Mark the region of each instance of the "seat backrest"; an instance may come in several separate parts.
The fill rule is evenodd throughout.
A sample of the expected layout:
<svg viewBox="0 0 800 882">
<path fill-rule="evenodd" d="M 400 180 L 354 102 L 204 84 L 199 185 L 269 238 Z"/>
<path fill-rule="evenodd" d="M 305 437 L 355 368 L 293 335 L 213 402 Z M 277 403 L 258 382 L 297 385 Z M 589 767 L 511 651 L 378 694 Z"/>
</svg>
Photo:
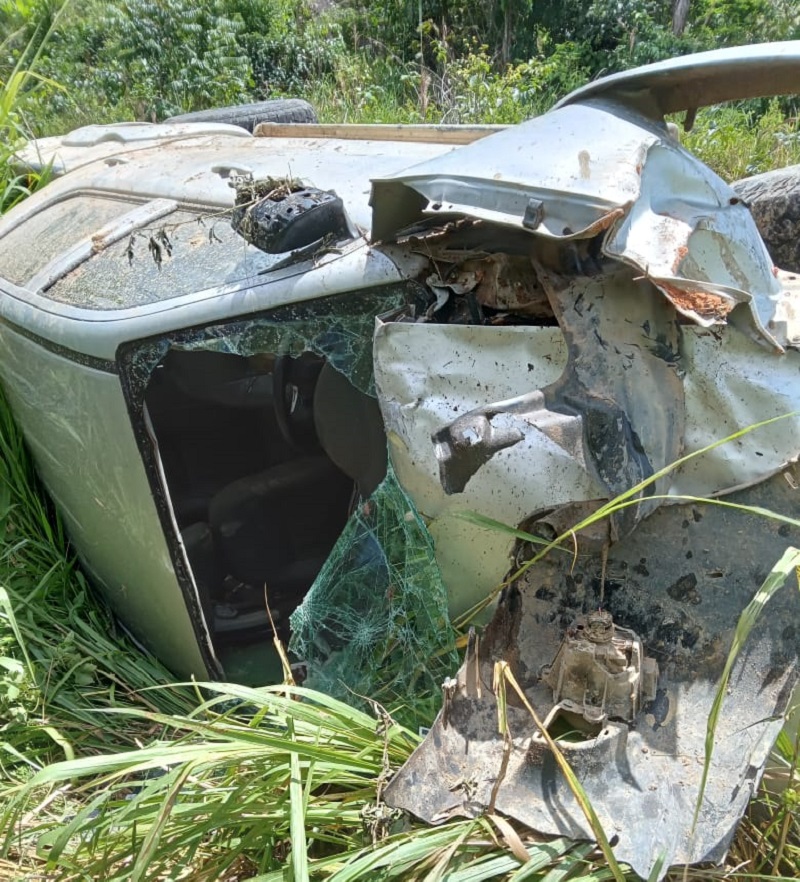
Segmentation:
<svg viewBox="0 0 800 882">
<path fill-rule="evenodd" d="M 314 395 L 314 419 L 318 439 L 327 456 L 346 474 L 355 482 L 362 496 L 367 497 L 385 477 L 387 465 L 387 454 L 385 429 L 377 400 L 360 391 L 341 373 L 326 362 L 319 376 Z"/>
</svg>

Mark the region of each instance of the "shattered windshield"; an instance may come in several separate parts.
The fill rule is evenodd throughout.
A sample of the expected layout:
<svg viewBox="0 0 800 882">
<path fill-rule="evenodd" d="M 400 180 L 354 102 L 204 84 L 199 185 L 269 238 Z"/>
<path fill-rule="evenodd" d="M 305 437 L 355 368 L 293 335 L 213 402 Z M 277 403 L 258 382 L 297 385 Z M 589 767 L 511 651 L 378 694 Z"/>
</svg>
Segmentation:
<svg viewBox="0 0 800 882">
<path fill-rule="evenodd" d="M 142 228 L 100 251 L 71 271 L 44 292 L 49 299 L 72 306 L 96 310 L 126 309 L 174 298 L 253 277 L 270 269 L 280 258 L 263 252 L 243 240 L 230 226 L 228 211 L 218 216 L 185 211 L 171 213 L 167 220 Z"/>
<path fill-rule="evenodd" d="M 408 302 L 418 296 L 418 287 L 412 283 L 404 283 L 281 307 L 244 319 L 212 325 L 189 331 L 182 331 L 151 341 L 121 347 L 120 356 L 128 382 L 134 387 L 143 388 L 155 367 L 170 349 L 190 351 L 209 351 L 247 356 L 269 353 L 297 356 L 304 352 L 312 352 L 324 357 L 357 388 L 370 395 L 375 395 L 372 359 L 372 337 L 376 316 L 403 313 Z"/>
<path fill-rule="evenodd" d="M 135 207 L 135 203 L 97 195 L 79 195 L 59 201 L 13 227 L 0 240 L 0 275 L 23 287 L 37 271 L 77 242 L 92 235 L 96 230 Z"/>
<path fill-rule="evenodd" d="M 351 702 L 363 697 L 382 702 L 394 701 L 406 695 L 437 695 L 441 682 L 458 663 L 447 608 L 447 595 L 435 558 L 432 539 L 420 515 L 390 469 L 386 477 L 370 498 L 358 505 L 308 595 L 291 616 L 292 637 L 289 649 L 308 666 L 308 685 Z M 379 670 L 382 687 L 381 693 L 376 695 L 373 687 Z"/>
</svg>

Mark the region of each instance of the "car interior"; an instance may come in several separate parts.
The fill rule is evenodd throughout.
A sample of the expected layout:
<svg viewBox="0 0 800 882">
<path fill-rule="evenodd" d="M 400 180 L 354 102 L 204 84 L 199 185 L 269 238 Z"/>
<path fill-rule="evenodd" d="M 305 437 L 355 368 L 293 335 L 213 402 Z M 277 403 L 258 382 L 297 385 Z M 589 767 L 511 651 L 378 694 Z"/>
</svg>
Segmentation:
<svg viewBox="0 0 800 882">
<path fill-rule="evenodd" d="M 288 617 L 308 591 L 337 540 L 357 499 L 370 495 L 386 472 L 386 438 L 377 401 L 357 389 L 322 357 L 307 351 L 296 357 L 267 353 L 245 356 L 205 350 L 191 351 L 171 349 L 154 371 L 145 393 L 145 403 L 157 444 L 167 493 L 215 647 L 261 639 L 271 627 L 267 604 L 279 636 L 288 639 Z"/>
</svg>

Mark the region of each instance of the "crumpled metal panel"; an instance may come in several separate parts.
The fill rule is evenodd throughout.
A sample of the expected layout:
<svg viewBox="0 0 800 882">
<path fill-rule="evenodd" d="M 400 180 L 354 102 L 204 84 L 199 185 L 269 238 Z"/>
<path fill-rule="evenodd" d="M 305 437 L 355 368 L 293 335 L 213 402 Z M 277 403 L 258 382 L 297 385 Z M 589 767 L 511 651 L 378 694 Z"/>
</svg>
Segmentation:
<svg viewBox="0 0 800 882">
<path fill-rule="evenodd" d="M 707 718 L 739 615 L 787 544 L 800 542 L 798 530 L 714 506 L 684 505 L 661 508 L 609 552 L 604 583 L 601 562 L 596 555 L 552 555 L 530 569 L 504 596 L 494 618 L 452 684 L 447 684 L 444 707 L 425 741 L 386 789 L 387 801 L 432 823 L 483 813 L 489 806 L 543 833 L 595 838 L 550 752 L 535 735 L 535 723 L 509 692 L 509 722 L 513 745 L 506 771 L 491 676 L 494 659 L 505 659 L 542 720 L 554 705 L 553 690 L 539 675 L 553 661 L 564 634 L 580 612 L 603 607 L 635 630 L 660 668 L 657 694 L 630 725 L 609 719 L 596 739 L 558 742 L 589 797 L 618 858 L 647 879 L 659 858 L 663 858 L 662 875 L 674 864 L 721 860 L 758 781 L 798 674 L 800 596 L 795 589 L 778 592 L 759 621 L 734 668 L 717 731 L 709 778 L 695 832 L 691 827 L 703 766 Z M 774 508 L 796 517 L 800 514 L 800 473 L 795 466 L 757 486 L 733 495 L 731 501 Z"/>
<path fill-rule="evenodd" d="M 766 420 L 798 412 L 800 408 L 800 351 L 791 348 L 783 354 L 772 354 L 754 342 L 749 335 L 731 325 L 722 334 L 712 329 L 683 328 L 682 365 L 686 405 L 685 449 L 687 453 L 701 449 L 745 427 Z M 671 495 L 719 496 L 764 480 L 781 469 L 785 463 L 796 461 L 800 452 L 800 418 L 794 416 L 762 427 L 684 464 L 674 473 L 670 491 Z"/>
<path fill-rule="evenodd" d="M 544 456 L 552 490 L 566 498 L 578 487 L 591 498 L 600 488 L 556 445 L 534 436 L 497 453 L 479 470 L 461 494 L 446 494 L 441 485 L 432 434 L 460 415 L 491 401 L 509 400 L 557 380 L 567 362 L 567 348 L 558 328 L 518 327 L 479 327 L 464 325 L 389 323 L 377 325 L 375 341 L 375 382 L 387 430 L 390 451 L 397 478 L 426 520 L 435 543 L 437 559 L 445 584 L 450 586 L 451 613 L 458 613 L 472 606 L 497 584 L 508 564 L 511 541 L 501 533 L 481 529 L 456 517 L 459 511 L 476 510 L 507 523 L 518 523 L 548 496 L 535 471 L 530 469 L 530 456 Z"/>
<path fill-rule="evenodd" d="M 774 337 L 766 329 L 776 313 L 774 300 L 782 290 L 773 270 L 773 265 L 748 209 L 730 188 L 709 169 L 675 143 L 666 139 L 649 149 L 642 168 L 640 193 L 623 220 L 613 228 L 603 247 L 605 253 L 638 267 L 667 297 L 679 312 L 702 326 L 725 323 L 738 303 L 748 305 L 754 331 L 768 344 L 775 345 Z"/>
<path fill-rule="evenodd" d="M 601 253 L 637 267 L 645 277 L 652 280 L 681 314 L 704 326 L 732 322 L 749 325 L 751 332 L 767 346 L 779 350 L 792 343 L 782 335 L 777 306 L 782 289 L 750 213 L 731 187 L 671 138 L 665 126 L 648 119 L 624 103 L 589 99 L 586 103 L 568 104 L 519 126 L 478 141 L 450 155 L 441 156 L 387 179 L 372 179 L 373 240 L 393 239 L 424 228 L 434 222 L 464 217 L 509 227 L 564 244 L 575 239 L 588 239 L 604 233 Z"/>
<path fill-rule="evenodd" d="M 733 328 L 727 339 L 747 353 L 745 365 L 763 365 L 752 375 L 760 380 L 744 403 L 731 391 L 745 380 L 721 353 L 722 345 L 713 334 L 690 328 L 680 331 L 672 310 L 645 280 L 637 280 L 624 268 L 605 276 L 560 279 L 539 268 L 539 276 L 556 308 L 561 329 L 524 327 L 498 328 L 418 324 L 379 325 L 375 340 L 376 381 L 397 475 L 431 525 L 446 583 L 459 587 L 453 592 L 455 610 L 467 608 L 501 579 L 508 565 L 509 539 L 460 521 L 456 513 L 470 509 L 514 526 L 537 514 L 555 528 L 566 528 L 588 512 L 585 502 L 617 495 L 685 454 L 740 427 L 799 407 L 797 386 L 787 382 L 800 367 L 800 354 L 794 352 L 775 358 Z M 736 446 L 724 446 L 659 481 L 649 494 L 718 494 L 768 476 L 797 454 L 795 436 L 784 423 L 745 438 Z M 644 499 L 612 520 L 600 544 L 628 534 L 661 500 Z"/>
<path fill-rule="evenodd" d="M 653 124 L 622 109 L 610 114 L 603 106 L 583 105 L 544 115 L 387 178 L 372 178 L 372 239 L 381 240 L 392 238 L 403 228 L 431 216 L 462 214 L 557 238 L 578 236 L 615 210 L 635 200 L 640 190 L 639 175 L 647 150 L 664 136 Z"/>
<path fill-rule="evenodd" d="M 800 352 L 791 348 L 782 354 L 768 350 L 734 325 L 721 332 L 692 325 L 680 327 L 669 305 L 648 282 L 623 269 L 604 277 L 577 277 L 568 283 L 539 268 L 539 277 L 557 308 L 560 327 L 481 327 L 429 324 L 380 324 L 374 346 L 376 383 L 398 477 L 430 524 L 446 584 L 450 585 L 454 613 L 468 608 L 500 581 L 508 567 L 510 539 L 459 520 L 456 513 L 469 509 L 514 526 L 544 512 L 553 529 L 567 528 L 588 512 L 585 502 L 617 495 L 683 455 L 697 451 L 746 426 L 800 410 Z M 798 457 L 800 418 L 792 417 L 760 429 L 687 462 L 659 481 L 651 495 L 719 496 L 768 478 Z M 663 501 L 646 498 L 613 521 L 603 542 L 624 536 Z"/>
<path fill-rule="evenodd" d="M 528 297 L 540 311 L 542 291 L 559 327 L 413 324 L 379 325 L 375 338 L 376 383 L 398 476 L 429 525 L 454 612 L 468 608 L 533 553 L 524 544 L 457 518 L 466 509 L 546 537 L 564 533 L 605 500 L 622 493 L 676 460 L 751 424 L 800 410 L 800 351 L 795 347 L 798 292 L 793 280 L 774 273 L 753 225 L 708 172 L 696 173 L 681 149 L 663 142 L 647 154 L 640 198 L 608 231 L 604 256 L 569 240 L 531 239 Z M 506 660 L 542 719 L 559 708 L 548 672 L 575 621 L 601 607 L 634 636 L 660 671 L 656 694 L 632 720 L 609 717 L 583 741 L 562 745 L 622 859 L 647 878 L 661 856 L 663 873 L 673 863 L 721 859 L 760 776 L 795 682 L 798 650 L 796 593 L 787 592 L 752 639 L 735 668 L 696 831 L 690 829 L 703 765 L 706 724 L 737 618 L 794 533 L 763 520 L 746 522 L 737 511 L 680 505 L 680 496 L 732 495 L 732 500 L 800 515 L 796 462 L 800 448 L 800 420 L 795 416 L 752 432 L 664 475 L 625 510 L 575 537 L 575 554 L 552 554 L 506 588 L 481 641 L 473 641 L 458 676 L 444 683 L 444 707 L 427 739 L 390 785 L 386 799 L 432 823 L 496 809 L 544 833 L 592 837 L 578 806 L 526 712 L 512 706 L 509 718 L 514 745 L 506 766 L 491 683 L 493 661 Z M 488 308 L 499 303 L 477 286 L 477 255 L 451 246 L 470 240 L 454 228 L 451 234 L 429 232 L 436 275 L 427 279 L 437 299 L 473 296 Z M 504 346 L 512 330 L 520 336 L 515 347 Z M 487 251 L 500 246 L 485 229 Z M 489 266 L 514 263 L 494 256 Z"/>
</svg>

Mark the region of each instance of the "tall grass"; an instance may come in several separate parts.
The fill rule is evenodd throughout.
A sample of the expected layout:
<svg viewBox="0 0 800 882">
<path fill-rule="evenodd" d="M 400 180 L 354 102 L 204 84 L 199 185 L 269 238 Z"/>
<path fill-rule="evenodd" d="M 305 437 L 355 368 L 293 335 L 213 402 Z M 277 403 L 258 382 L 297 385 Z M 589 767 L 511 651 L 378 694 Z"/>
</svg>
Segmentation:
<svg viewBox="0 0 800 882">
<path fill-rule="evenodd" d="M 49 181 L 51 175 L 49 167 L 36 172 L 20 169 L 14 161 L 14 152 L 32 136 L 24 115 L 24 106 L 32 90 L 37 87 L 56 89 L 61 88 L 55 81 L 39 74 L 36 67 L 47 42 L 68 4 L 67 0 L 57 10 L 53 16 L 43 18 L 24 47 L 17 54 L 15 62 L 5 76 L 0 72 L 0 215 Z M 12 33 L 5 36 L 0 45 L 0 58 L 14 55 L 14 45 L 19 37 L 19 33 Z"/>
<path fill-rule="evenodd" d="M 203 689 L 215 695 L 190 714 L 175 718 L 143 712 L 142 717 L 169 727 L 173 738 L 132 752 L 66 761 L 39 771 L 30 782 L 28 792 L 41 803 L 47 794 L 71 784 L 74 798 L 83 806 L 67 821 L 62 807 L 31 812 L 28 804 L 18 798 L 1 818 L 5 851 L 38 840 L 45 870 L 55 878 L 128 879 L 167 878 L 181 867 L 191 866 L 191 878 L 255 878 L 277 882 L 286 878 L 344 880 L 371 879 L 469 879 L 510 878 L 526 866 L 526 878 L 539 878 L 553 870 L 597 880 L 608 878 L 608 872 L 586 860 L 594 849 L 560 840 L 544 843 L 501 819 L 463 820 L 437 828 L 411 827 L 381 801 L 382 787 L 419 742 L 419 737 L 380 713 L 378 720 L 338 701 L 299 687 L 276 686 L 258 689 L 204 683 Z M 301 856 L 296 853 L 303 840 L 307 844 Z"/>
</svg>

